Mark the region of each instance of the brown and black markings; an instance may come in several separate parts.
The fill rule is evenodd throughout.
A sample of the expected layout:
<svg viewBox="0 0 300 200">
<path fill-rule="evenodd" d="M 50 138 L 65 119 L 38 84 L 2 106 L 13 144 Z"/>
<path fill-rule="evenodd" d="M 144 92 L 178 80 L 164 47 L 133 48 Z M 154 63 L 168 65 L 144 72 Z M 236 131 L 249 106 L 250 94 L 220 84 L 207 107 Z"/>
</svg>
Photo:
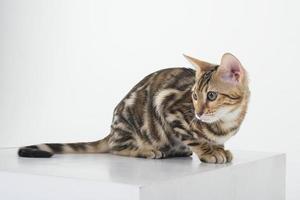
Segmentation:
<svg viewBox="0 0 300 200">
<path fill-rule="evenodd" d="M 239 61 L 232 55 L 227 53 L 222 56 L 220 65 L 215 65 L 187 56 L 185 57 L 195 66 L 196 70 L 185 68 L 170 68 L 161 70 L 148 75 L 129 91 L 129 92 L 114 110 L 110 133 L 104 139 L 93 142 L 69 143 L 65 144 L 51 143 L 21 147 L 19 151 L 19 156 L 26 157 L 50 157 L 54 154 L 71 153 L 110 153 L 118 155 L 148 158 L 160 158 L 190 156 L 194 151 L 201 161 L 211 163 L 225 163 L 233 160 L 230 151 L 224 149 L 224 143 L 238 131 L 246 113 L 249 96 L 249 92 L 246 72 Z M 217 97 L 212 101 L 207 98 L 208 92 L 215 92 Z"/>
</svg>

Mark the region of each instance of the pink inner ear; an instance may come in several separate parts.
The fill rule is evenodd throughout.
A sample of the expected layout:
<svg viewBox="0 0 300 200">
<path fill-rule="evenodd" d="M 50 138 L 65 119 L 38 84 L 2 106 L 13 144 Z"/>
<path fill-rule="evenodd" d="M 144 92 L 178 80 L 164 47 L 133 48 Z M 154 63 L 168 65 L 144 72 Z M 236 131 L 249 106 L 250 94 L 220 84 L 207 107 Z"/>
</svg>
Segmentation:
<svg viewBox="0 0 300 200">
<path fill-rule="evenodd" d="M 238 81 L 239 81 L 241 71 L 239 67 L 233 66 L 232 66 L 230 74 L 231 74 L 233 80 Z"/>
<path fill-rule="evenodd" d="M 237 83 L 241 81 L 243 73 L 241 64 L 240 63 L 237 58 L 230 54 L 225 54 L 222 58 L 220 68 L 221 76 L 224 81 L 236 84 Z"/>
</svg>

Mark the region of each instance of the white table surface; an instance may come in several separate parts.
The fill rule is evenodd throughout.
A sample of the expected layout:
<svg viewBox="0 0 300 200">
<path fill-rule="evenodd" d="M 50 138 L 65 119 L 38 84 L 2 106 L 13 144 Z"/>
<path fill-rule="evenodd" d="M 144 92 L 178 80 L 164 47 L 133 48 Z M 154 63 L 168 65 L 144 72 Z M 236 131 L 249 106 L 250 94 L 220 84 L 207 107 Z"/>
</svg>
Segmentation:
<svg viewBox="0 0 300 200">
<path fill-rule="evenodd" d="M 234 159 L 232 163 L 228 164 L 209 164 L 201 163 L 196 156 L 181 158 L 159 159 L 154 160 L 149 159 L 125 157 L 108 154 L 78 154 L 56 155 L 51 158 L 21 158 L 17 156 L 16 149 L 4 149 L 0 151 L 0 171 L 6 171 L 10 172 L 31 174 L 47 176 L 52 176 L 82 179 L 95 180 L 105 182 L 114 182 L 141 186 L 153 183 L 159 181 L 174 179 L 195 174 L 227 167 L 231 167 L 262 159 L 266 159 L 281 154 L 273 153 L 267 153 L 248 151 L 233 151 Z"/>
<path fill-rule="evenodd" d="M 202 196 L 211 199 L 218 199 L 247 198 L 251 199 L 256 198 L 258 194 L 248 195 L 254 193 L 260 193 L 261 197 L 265 199 L 283 199 L 284 193 L 285 161 L 285 155 L 278 153 L 269 153 L 246 151 L 233 151 L 234 159 L 232 163 L 226 164 L 209 164 L 201 163 L 196 156 L 181 158 L 159 159 L 155 160 L 149 159 L 124 157 L 107 154 L 76 154 L 56 155 L 51 158 L 21 158 L 17 156 L 17 149 L 0 149 L 0 191 L 9 199 L 22 199 L 23 196 L 29 194 L 31 200 L 42 198 L 44 194 L 47 194 L 47 199 L 52 199 L 62 195 L 67 197 L 63 199 L 147 199 L 194 199 L 197 194 L 202 191 Z M 16 194 L 6 191 L 15 186 L 23 189 L 20 194 Z M 43 194 L 35 194 L 34 187 L 41 187 L 37 190 Z M 58 193 L 49 193 L 48 187 L 50 187 Z M 215 188 L 219 188 L 218 190 L 220 194 L 215 193 Z M 269 185 L 273 182 L 277 182 L 275 185 Z M 248 190 L 252 187 L 254 192 Z M 32 193 L 27 191 L 33 189 Z M 272 194 L 275 189 L 277 193 Z M 260 179 L 260 183 L 255 180 Z M 98 198 L 99 194 L 103 197 Z M 186 194 L 190 195 L 182 197 Z"/>
</svg>

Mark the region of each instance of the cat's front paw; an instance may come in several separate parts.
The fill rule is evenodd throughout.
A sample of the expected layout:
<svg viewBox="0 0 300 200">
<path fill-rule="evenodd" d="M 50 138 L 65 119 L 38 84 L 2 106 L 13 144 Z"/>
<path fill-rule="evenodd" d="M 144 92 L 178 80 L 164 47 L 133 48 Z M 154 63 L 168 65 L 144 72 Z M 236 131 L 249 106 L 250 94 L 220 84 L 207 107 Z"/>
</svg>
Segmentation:
<svg viewBox="0 0 300 200">
<path fill-rule="evenodd" d="M 217 149 L 209 153 L 203 154 L 198 158 L 203 162 L 207 163 L 222 164 L 227 163 L 232 161 L 233 157 L 232 153 L 228 150 L 221 149 Z"/>
</svg>

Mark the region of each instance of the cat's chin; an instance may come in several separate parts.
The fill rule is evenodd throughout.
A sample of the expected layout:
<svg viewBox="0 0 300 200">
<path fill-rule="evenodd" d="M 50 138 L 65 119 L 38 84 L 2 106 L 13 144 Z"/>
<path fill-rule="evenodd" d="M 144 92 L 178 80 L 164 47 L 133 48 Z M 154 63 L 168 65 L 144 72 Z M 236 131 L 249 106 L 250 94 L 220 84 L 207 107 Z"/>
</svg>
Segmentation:
<svg viewBox="0 0 300 200">
<path fill-rule="evenodd" d="M 220 118 L 218 118 L 214 116 L 206 116 L 204 115 L 200 117 L 197 115 L 196 116 L 196 117 L 199 121 L 210 124 L 214 123 L 220 120 L 218 119 Z"/>
<path fill-rule="evenodd" d="M 209 124 L 212 124 L 220 120 L 218 119 L 203 119 L 199 121 Z"/>
</svg>

